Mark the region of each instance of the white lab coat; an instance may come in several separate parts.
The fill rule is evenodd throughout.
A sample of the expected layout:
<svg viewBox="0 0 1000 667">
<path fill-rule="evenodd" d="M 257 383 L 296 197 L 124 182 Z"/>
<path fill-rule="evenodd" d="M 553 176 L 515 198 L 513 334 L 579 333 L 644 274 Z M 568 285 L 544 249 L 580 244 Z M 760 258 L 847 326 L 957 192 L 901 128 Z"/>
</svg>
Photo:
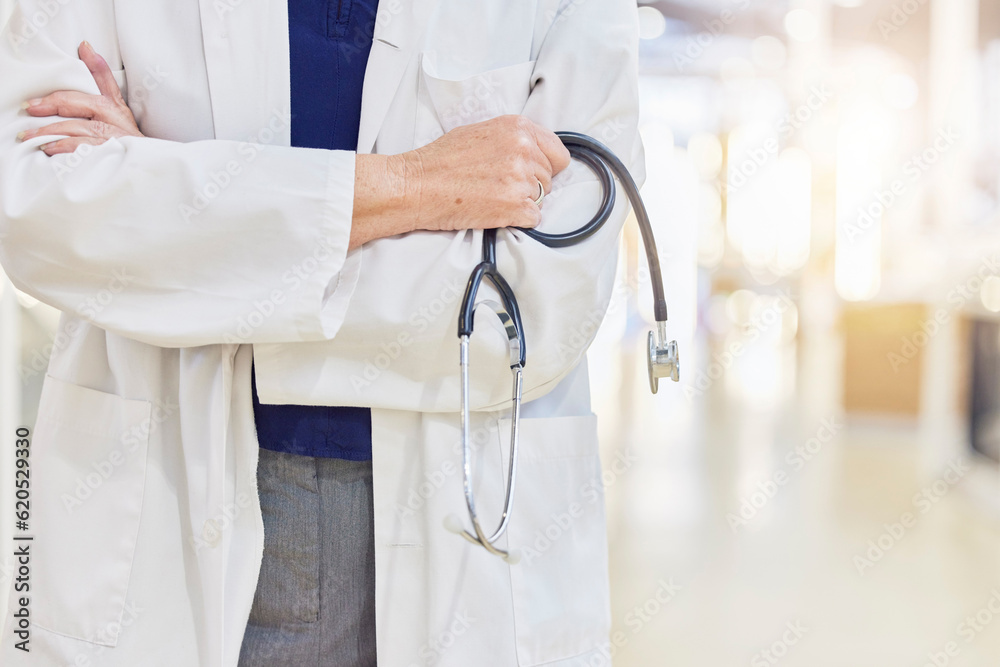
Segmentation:
<svg viewBox="0 0 1000 667">
<path fill-rule="evenodd" d="M 139 3 L 104 0 L 22 0 L 0 46 L 0 260 L 16 287 L 65 312 L 46 378 L 31 453 L 31 512 L 30 573 L 31 654 L 16 650 L 14 613 L 23 592 L 13 592 L 0 645 L 0 663 L 13 665 L 236 666 L 262 556 L 263 529 L 255 476 L 258 449 L 249 390 L 252 358 L 263 402 L 368 406 L 372 409 L 379 664 L 383 667 L 422 665 L 584 665 L 598 659 L 610 628 L 603 491 L 584 355 L 610 300 L 625 203 L 598 236 L 570 249 L 551 250 L 517 233 L 500 233 L 499 266 L 518 296 L 527 338 L 526 394 L 515 510 L 503 545 L 521 549 L 525 558 L 513 567 L 444 529 L 449 513 L 466 521 L 458 443 L 457 307 L 466 279 L 480 256 L 481 233 L 415 233 L 348 250 L 354 171 L 353 153 L 290 148 L 286 0 L 177 0 Z M 642 179 L 642 154 L 637 135 L 636 16 L 631 0 L 382 0 L 365 81 L 359 152 L 399 153 L 427 143 L 453 127 L 507 113 L 521 113 L 550 128 L 587 132 L 608 143 Z M 146 137 L 115 140 L 81 154 L 49 158 L 36 149 L 43 140 L 15 143 L 16 132 L 45 123 L 18 110 L 21 101 L 59 89 L 98 92 L 75 47 L 86 38 L 107 58 Z M 498 517 L 511 378 L 496 321 L 483 310 L 472 349 L 476 481 L 483 515 Z M 543 230 L 562 232 L 588 219 L 598 201 L 594 181 L 578 164 L 560 177 L 544 205 Z"/>
</svg>

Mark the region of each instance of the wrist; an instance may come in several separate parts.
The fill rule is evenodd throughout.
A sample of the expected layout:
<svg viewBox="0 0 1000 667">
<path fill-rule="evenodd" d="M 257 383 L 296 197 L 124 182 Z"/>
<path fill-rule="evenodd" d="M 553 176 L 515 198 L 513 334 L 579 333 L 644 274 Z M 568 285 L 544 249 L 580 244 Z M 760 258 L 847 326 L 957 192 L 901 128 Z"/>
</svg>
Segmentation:
<svg viewBox="0 0 1000 667">
<path fill-rule="evenodd" d="M 355 248 L 369 241 L 405 233 L 415 229 L 415 212 L 407 196 L 407 166 L 401 156 L 360 154 L 356 156 L 354 202 L 350 247 Z"/>
<path fill-rule="evenodd" d="M 400 233 L 413 231 L 425 228 L 421 226 L 422 162 L 418 151 L 410 151 L 402 154 L 388 156 L 386 168 L 387 174 L 387 182 L 391 183 L 392 193 L 392 198 L 400 227 Z"/>
</svg>

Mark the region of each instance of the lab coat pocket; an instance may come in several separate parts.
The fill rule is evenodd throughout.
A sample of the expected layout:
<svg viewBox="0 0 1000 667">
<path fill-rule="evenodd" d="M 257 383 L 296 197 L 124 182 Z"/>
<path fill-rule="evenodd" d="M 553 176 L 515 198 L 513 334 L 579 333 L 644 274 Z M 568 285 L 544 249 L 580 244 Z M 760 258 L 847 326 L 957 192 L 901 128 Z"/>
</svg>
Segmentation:
<svg viewBox="0 0 1000 667">
<path fill-rule="evenodd" d="M 610 608 L 604 497 L 594 415 L 584 416 L 523 419 L 514 506 L 508 533 L 508 546 L 521 552 L 521 560 L 510 567 L 519 666 L 538 665 L 583 654 L 606 642 L 610 633 Z M 499 430 L 508 433 L 509 420 Z"/>
<path fill-rule="evenodd" d="M 109 647 L 117 644 L 137 539 L 145 480 L 151 405 L 149 401 L 128 399 L 65 382 L 47 375 L 43 388 L 30 458 L 31 505 L 28 530 L 18 536 L 32 535 L 34 540 L 17 542 L 30 550 L 31 594 L 34 624 L 55 633 Z"/>
<path fill-rule="evenodd" d="M 474 74 L 465 74 L 460 65 L 450 62 L 435 52 L 421 53 L 421 71 L 417 126 L 418 145 L 424 145 L 441 135 L 457 127 L 490 119 L 501 115 L 521 113 L 528 99 L 535 61 L 527 61 Z"/>
</svg>

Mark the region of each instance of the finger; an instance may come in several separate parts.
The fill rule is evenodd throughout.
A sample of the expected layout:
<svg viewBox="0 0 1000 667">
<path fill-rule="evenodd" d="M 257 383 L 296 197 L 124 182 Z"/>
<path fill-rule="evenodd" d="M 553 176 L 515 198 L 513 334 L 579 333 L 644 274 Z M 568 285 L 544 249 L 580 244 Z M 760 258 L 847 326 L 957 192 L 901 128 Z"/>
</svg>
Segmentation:
<svg viewBox="0 0 1000 667">
<path fill-rule="evenodd" d="M 476 228 L 487 229 L 498 229 L 511 227 L 518 228 L 536 228 L 541 221 L 541 211 L 532 201 L 525 201 L 511 208 L 509 215 L 503 216 L 492 216 L 486 220 L 477 225 Z"/>
<path fill-rule="evenodd" d="M 75 137 L 58 140 L 41 145 L 38 149 L 50 156 L 61 154 L 73 153 L 79 147 L 86 144 L 93 146 L 97 146 L 105 143 L 105 140 L 86 137 Z"/>
<path fill-rule="evenodd" d="M 88 42 L 84 40 L 78 50 L 79 57 L 87 66 L 99 88 L 102 95 L 116 101 L 123 101 L 120 89 L 105 59 L 97 53 Z"/>
<path fill-rule="evenodd" d="M 521 211 L 522 223 L 517 227 L 528 228 L 536 228 L 541 221 L 541 212 L 539 207 L 533 201 L 526 202 Z"/>
<path fill-rule="evenodd" d="M 106 102 L 104 97 L 92 95 L 76 91 L 58 91 L 44 97 L 28 101 L 26 110 L 29 115 L 39 117 L 58 115 L 67 118 L 98 119 L 105 120 Z"/>
<path fill-rule="evenodd" d="M 539 148 L 549 163 L 552 175 L 557 174 L 569 166 L 571 159 L 569 151 L 555 133 L 539 125 L 532 123 L 532 128 L 535 140 Z"/>
<path fill-rule="evenodd" d="M 535 203 L 541 197 L 543 198 L 549 191 L 542 182 L 541 178 L 532 178 L 528 187 L 527 185 L 525 198 L 534 206 L 540 206 L 542 202 Z"/>
<path fill-rule="evenodd" d="M 539 167 L 536 171 L 534 177 L 542 186 L 544 193 L 547 194 L 551 192 L 552 184 L 552 176 L 548 169 L 548 163 L 544 165 L 539 165 Z M 538 198 L 537 185 L 531 198 L 532 199 Z"/>
<path fill-rule="evenodd" d="M 52 124 L 32 130 L 25 131 L 18 135 L 19 140 L 24 141 L 37 137 L 55 135 L 73 137 L 87 137 L 106 140 L 126 136 L 124 130 L 101 121 L 94 121 L 78 119 L 73 119 Z"/>
</svg>

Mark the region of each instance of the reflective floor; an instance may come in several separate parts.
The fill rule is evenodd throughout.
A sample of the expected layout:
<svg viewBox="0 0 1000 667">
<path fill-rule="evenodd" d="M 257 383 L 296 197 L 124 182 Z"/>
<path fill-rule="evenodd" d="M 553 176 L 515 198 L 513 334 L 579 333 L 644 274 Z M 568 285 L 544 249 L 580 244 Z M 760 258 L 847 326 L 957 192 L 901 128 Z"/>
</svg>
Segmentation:
<svg viewBox="0 0 1000 667">
<path fill-rule="evenodd" d="M 777 351 L 778 377 L 742 386 L 739 377 L 758 362 L 750 352 L 699 396 L 675 387 L 651 397 L 640 358 L 619 367 L 613 342 L 599 340 L 591 354 L 595 409 L 600 416 L 605 465 L 635 459 L 622 474 L 607 473 L 616 667 L 706 667 L 781 665 L 810 667 L 981 666 L 1000 666 L 1000 515 L 989 506 L 1000 490 L 1000 474 L 995 467 L 961 459 L 929 466 L 923 436 L 915 424 L 844 421 L 838 413 L 830 375 L 835 370 L 790 349 Z"/>
</svg>

